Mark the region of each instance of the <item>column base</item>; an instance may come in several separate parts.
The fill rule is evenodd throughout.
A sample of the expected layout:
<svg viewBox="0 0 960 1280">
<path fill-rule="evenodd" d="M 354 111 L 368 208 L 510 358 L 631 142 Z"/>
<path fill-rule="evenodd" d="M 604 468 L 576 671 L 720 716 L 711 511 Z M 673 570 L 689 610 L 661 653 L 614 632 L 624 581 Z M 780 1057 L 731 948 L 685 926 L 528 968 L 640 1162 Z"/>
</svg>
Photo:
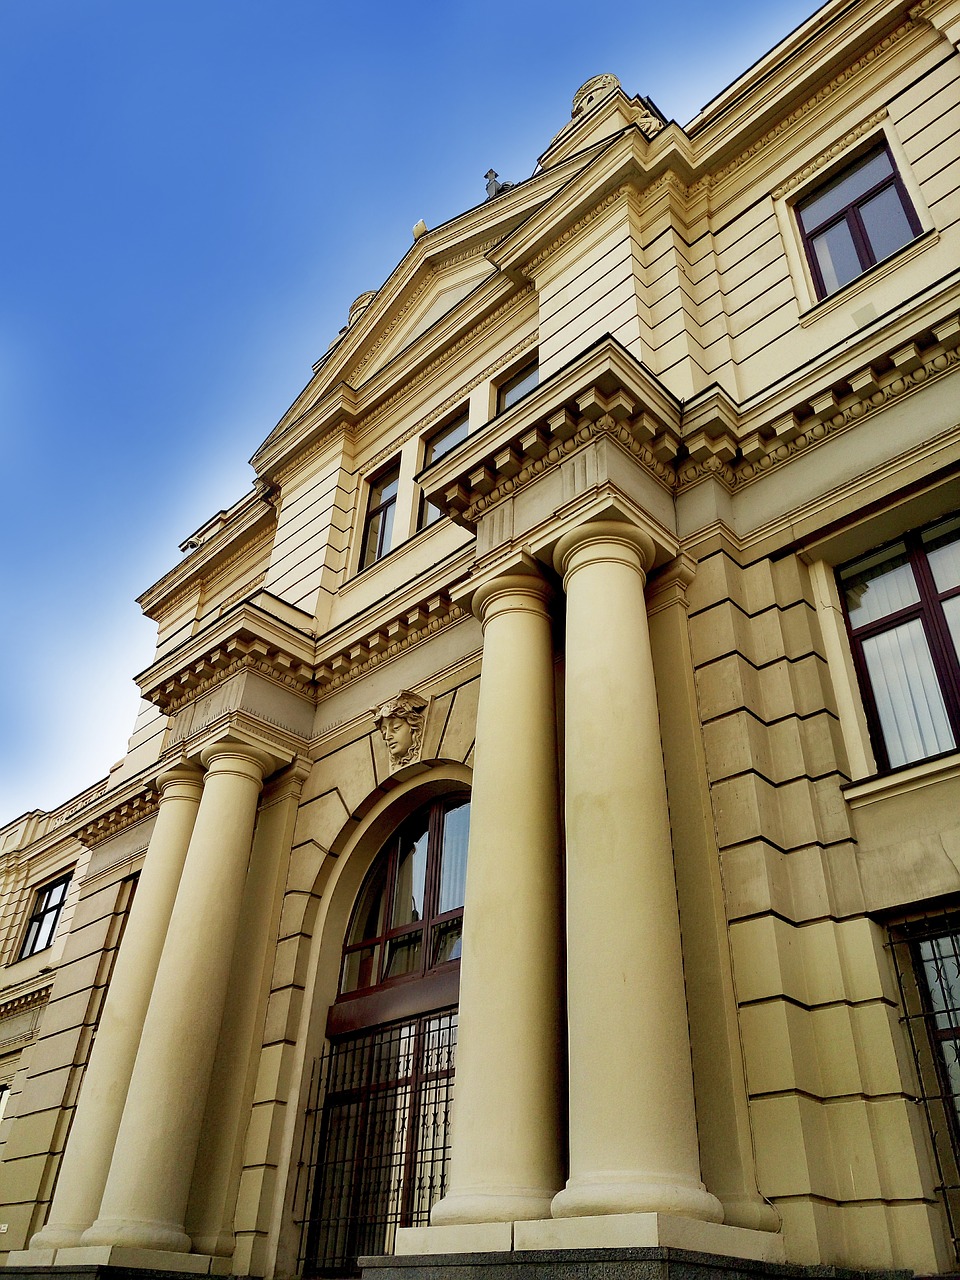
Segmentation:
<svg viewBox="0 0 960 1280">
<path fill-rule="evenodd" d="M 723 1222 L 724 1213 L 722 1203 L 701 1185 L 687 1185 L 638 1179 L 583 1181 L 571 1179 L 565 1188 L 553 1198 L 550 1213 L 556 1219 L 605 1215 L 675 1215 L 716 1223 Z"/>
<path fill-rule="evenodd" d="M 567 1218 L 406 1228 L 397 1230 L 394 1248 L 397 1257 L 448 1255 L 482 1253 L 521 1253 L 587 1250 L 671 1248 L 766 1263 L 783 1263 L 785 1256 L 782 1235 L 730 1226 L 673 1214 L 644 1213 L 636 1214 L 608 1214 Z"/>
<path fill-rule="evenodd" d="M 177 1224 L 163 1221 L 142 1221 L 133 1219 L 103 1218 L 97 1220 L 83 1235 L 81 1247 L 118 1248 L 151 1250 L 189 1255 L 192 1250 L 192 1240 Z"/>
<path fill-rule="evenodd" d="M 31 1249 L 9 1253 L 5 1266 L 5 1275 L 19 1268 L 42 1268 L 54 1276 L 64 1268 L 91 1267 L 121 1268 L 127 1270 L 161 1271 L 186 1276 L 208 1275 L 229 1276 L 231 1272 L 231 1259 L 195 1253 L 137 1248 L 112 1245 L 95 1245 L 52 1249 Z"/>
<path fill-rule="evenodd" d="M 431 1227 L 480 1224 L 508 1224 L 516 1220 L 539 1219 L 549 1217 L 553 1196 L 549 1190 L 519 1188 L 511 1191 L 470 1191 L 446 1195 L 433 1206 L 430 1217 Z"/>
</svg>

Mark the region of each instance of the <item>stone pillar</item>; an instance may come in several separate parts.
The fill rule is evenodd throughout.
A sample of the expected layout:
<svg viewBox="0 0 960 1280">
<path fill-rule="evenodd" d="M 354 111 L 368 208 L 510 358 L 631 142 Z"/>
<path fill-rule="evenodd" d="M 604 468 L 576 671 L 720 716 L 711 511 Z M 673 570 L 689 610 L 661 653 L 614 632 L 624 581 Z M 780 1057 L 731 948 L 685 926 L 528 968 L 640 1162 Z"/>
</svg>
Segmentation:
<svg viewBox="0 0 960 1280">
<path fill-rule="evenodd" d="M 548 1217 L 551 1199 L 563 1182 L 560 1147 L 560 868 L 557 814 L 557 760 L 552 638 L 547 583 L 533 573 L 505 575 L 479 588 L 472 603 L 485 631 L 478 713 L 461 974 L 459 1026 L 452 1126 L 452 1152 L 447 1195 L 433 1207 L 433 1225 L 500 1222 Z"/>
<path fill-rule="evenodd" d="M 79 1244 L 81 1236 L 97 1217 L 150 997 L 201 796 L 202 773 L 186 763 L 161 774 L 158 781 L 160 796 L 159 810 L 103 1008 L 63 1158 L 47 1223 L 31 1240 L 30 1249 L 67 1247 Z"/>
<path fill-rule="evenodd" d="M 211 1072 L 217 1047 L 263 775 L 269 767 L 268 757 L 254 748 L 228 740 L 205 749 L 200 757 L 207 768 L 202 796 L 152 994 L 98 1218 L 82 1239 L 83 1245 L 113 1245 L 189 1252 L 192 1243 L 183 1226 Z"/>
<path fill-rule="evenodd" d="M 584 525 L 561 538 L 554 557 L 567 593 L 566 691 L 567 999 L 568 1006 L 570 1178 L 552 1204 L 553 1217 L 619 1213 L 669 1213 L 720 1222 L 723 1208 L 701 1183 L 673 856 L 644 590 L 645 571 L 653 561 L 653 541 L 630 524 L 609 521 Z"/>
</svg>

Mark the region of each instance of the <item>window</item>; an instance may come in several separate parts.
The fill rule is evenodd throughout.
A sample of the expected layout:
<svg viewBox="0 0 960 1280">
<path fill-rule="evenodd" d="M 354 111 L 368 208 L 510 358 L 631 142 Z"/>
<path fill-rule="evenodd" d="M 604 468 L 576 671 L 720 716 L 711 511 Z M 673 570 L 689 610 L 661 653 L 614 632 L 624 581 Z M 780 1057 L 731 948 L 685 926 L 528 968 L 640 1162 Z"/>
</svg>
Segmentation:
<svg viewBox="0 0 960 1280">
<path fill-rule="evenodd" d="M 500 413 L 509 408 L 538 385 L 539 377 L 539 370 L 538 361 L 536 358 L 498 387 L 497 404 L 497 412 Z"/>
<path fill-rule="evenodd" d="M 459 959 L 469 826 L 469 799 L 462 797 L 445 797 L 418 811 L 389 839 L 375 861 L 357 898 L 343 950 L 340 989 L 341 997 L 364 992 L 378 986 L 419 977 Z"/>
<path fill-rule="evenodd" d="M 318 1118 L 309 1164 L 305 1219 L 302 1224 L 299 1272 L 306 1277 L 360 1275 L 359 1256 L 392 1254 L 397 1226 L 428 1226 L 431 1207 L 445 1193 L 449 1156 L 449 1121 L 453 1092 L 457 1021 L 457 1009 L 445 1009 L 378 1027 L 332 1042 L 315 1070 L 316 1091 L 307 1114 Z"/>
<path fill-rule="evenodd" d="M 960 737 L 960 519 L 955 516 L 909 535 L 838 570 L 840 591 L 845 603 L 851 643 L 878 765 L 884 771 L 956 749 Z"/>
<path fill-rule="evenodd" d="M 57 924 L 61 913 L 70 879 L 67 875 L 37 890 L 23 943 L 17 959 L 22 960 L 48 948 L 52 943 Z"/>
<path fill-rule="evenodd" d="M 428 466 L 449 452 L 467 436 L 469 423 L 468 414 L 464 413 L 426 438 L 423 466 Z M 432 524 L 442 516 L 441 510 L 426 501 L 425 497 L 421 494 L 417 528 L 421 530 Z"/>
<path fill-rule="evenodd" d="M 859 158 L 795 207 L 818 298 L 827 297 L 880 261 L 894 253 L 921 233 L 921 225 L 885 144 Z"/>
<path fill-rule="evenodd" d="M 906 1025 L 917 1071 L 921 1103 L 929 1123 L 933 1144 L 939 1194 L 946 1211 L 955 1250 L 957 1246 L 960 1221 L 960 1168 L 957 1161 L 960 1150 L 960 915 L 937 914 L 894 926 L 891 930 L 892 950 Z"/>
<path fill-rule="evenodd" d="M 360 567 L 365 568 L 381 558 L 390 550 L 401 464 L 397 462 L 370 482 L 368 506 L 363 535 Z"/>
</svg>

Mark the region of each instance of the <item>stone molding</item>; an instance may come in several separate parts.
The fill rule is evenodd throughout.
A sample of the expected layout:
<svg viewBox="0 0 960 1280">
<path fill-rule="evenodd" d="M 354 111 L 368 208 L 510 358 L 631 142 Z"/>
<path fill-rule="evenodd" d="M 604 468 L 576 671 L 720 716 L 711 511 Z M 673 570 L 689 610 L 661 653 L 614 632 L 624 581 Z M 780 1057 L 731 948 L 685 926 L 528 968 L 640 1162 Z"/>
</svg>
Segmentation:
<svg viewBox="0 0 960 1280">
<path fill-rule="evenodd" d="M 902 24 L 832 79 L 796 109 L 783 117 L 772 130 L 768 131 L 726 165 L 700 179 L 696 186 L 710 188 L 716 187 L 748 161 L 791 130 L 794 126 L 830 97 L 848 81 L 852 79 L 906 35 L 914 29 L 917 21 L 916 10 L 910 10 L 910 20 Z"/>
<path fill-rule="evenodd" d="M 258 635 L 243 630 L 229 637 L 210 649 L 194 657 L 161 684 L 151 687 L 142 687 L 143 696 L 170 715 L 240 671 L 253 671 L 308 697 L 314 696 L 313 664 Z"/>
<path fill-rule="evenodd" d="M 523 264 L 524 273 L 533 273 L 550 257 L 605 211 L 633 189 L 631 184 L 623 184 L 614 189 L 598 202 L 586 213 L 581 216 L 534 256 Z"/>
<path fill-rule="evenodd" d="M 651 476 L 674 493 L 713 477 L 731 492 L 753 482 L 807 448 L 815 446 L 924 385 L 951 372 L 960 362 L 960 315 L 953 315 L 912 340 L 884 353 L 751 429 L 762 410 L 745 411 L 719 388 L 673 412 L 662 394 L 655 409 L 652 402 L 660 384 L 633 362 L 641 377 L 636 383 L 608 366 L 578 393 L 563 398 L 562 404 L 509 437 L 477 437 L 460 448 L 460 471 L 442 466 L 436 482 L 424 484 L 428 499 L 458 523 L 473 529 L 487 510 L 529 484 L 595 438 L 606 435 L 625 447 Z M 615 391 L 601 391 L 599 383 L 613 380 L 619 384 Z"/>
<path fill-rule="evenodd" d="M 849 131 L 774 190 L 771 194 L 774 200 L 780 199 L 812 177 L 819 170 L 846 151 L 857 140 L 877 127 L 889 114 L 888 109 L 884 107 L 865 119 L 853 129 Z"/>
<path fill-rule="evenodd" d="M 32 989 L 5 997 L 0 996 L 0 1021 L 39 1005 L 45 1004 L 49 997 L 53 984 L 53 978 L 51 977 Z"/>
<path fill-rule="evenodd" d="M 391 438 L 390 444 L 382 449 L 363 466 L 364 475 L 376 469 L 381 463 L 397 453 L 407 441 L 428 429 L 431 425 L 468 398 L 471 392 L 484 382 L 491 381 L 497 372 L 512 362 L 528 349 L 537 345 L 539 341 L 539 331 L 535 330 L 505 352 L 432 410 L 424 416 L 418 419 L 399 436 Z M 526 289 L 523 296 L 529 295 L 533 289 Z"/>
<path fill-rule="evenodd" d="M 75 837 L 88 848 L 93 849 L 109 840 L 121 832 L 154 815 L 158 809 L 159 797 L 155 783 L 151 782 L 145 787 L 80 827 Z"/>
<path fill-rule="evenodd" d="M 439 273 L 462 262 L 481 257 L 496 243 L 498 237 L 489 237 L 471 245 L 468 249 L 444 257 L 412 292 L 405 301 L 395 302 L 387 317 L 378 321 L 379 336 L 354 363 L 348 363 L 343 374 L 344 378 L 360 376 L 412 309 L 437 279 Z"/>
</svg>

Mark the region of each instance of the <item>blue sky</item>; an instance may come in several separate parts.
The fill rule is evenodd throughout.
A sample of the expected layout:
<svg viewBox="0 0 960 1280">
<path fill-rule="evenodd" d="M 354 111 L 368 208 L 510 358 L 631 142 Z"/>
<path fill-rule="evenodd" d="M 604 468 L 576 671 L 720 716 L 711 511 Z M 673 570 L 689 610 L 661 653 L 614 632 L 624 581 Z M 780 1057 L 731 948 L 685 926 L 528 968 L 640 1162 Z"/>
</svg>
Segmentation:
<svg viewBox="0 0 960 1280">
<path fill-rule="evenodd" d="M 0 436 L 6 481 L 0 512 L 0 824 L 29 809 L 54 807 L 103 775 L 123 755 L 139 701 L 132 677 L 151 660 L 153 624 L 141 616 L 134 598 L 179 560 L 178 544 L 215 512 L 241 497 L 253 479 L 247 460 L 303 386 L 360 292 L 380 285 L 411 244 L 411 228 L 421 217 L 432 227 L 483 200 L 486 169 L 514 181 L 528 177 L 553 134 L 568 120 L 572 95 L 586 78 L 607 70 L 681 124 L 813 11 L 809 0 L 643 3 L 622 0 L 332 4 L 319 0 L 4 0 L 0 5 L 0 143 L 5 192 L 0 205 Z"/>
</svg>

